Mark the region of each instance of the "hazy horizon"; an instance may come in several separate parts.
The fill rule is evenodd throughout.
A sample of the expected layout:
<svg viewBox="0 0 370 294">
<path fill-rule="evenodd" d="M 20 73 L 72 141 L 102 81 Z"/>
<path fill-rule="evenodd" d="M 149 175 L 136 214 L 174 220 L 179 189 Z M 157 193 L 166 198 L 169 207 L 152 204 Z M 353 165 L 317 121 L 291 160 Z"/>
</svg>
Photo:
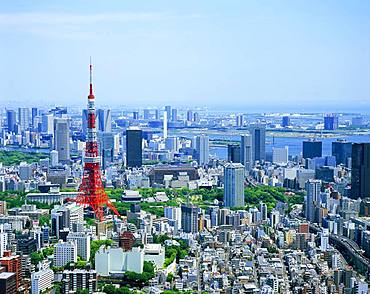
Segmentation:
<svg viewBox="0 0 370 294">
<path fill-rule="evenodd" d="M 0 107 L 16 104 L 28 106 L 49 104 L 85 106 L 88 87 L 88 70 L 89 56 L 93 56 L 94 72 L 94 86 L 98 105 L 102 105 L 144 108 L 148 106 L 203 107 L 213 110 L 224 110 L 245 112 L 366 112 L 370 99 L 370 2 L 358 1 L 307 1 L 303 2 L 287 1 L 152 1 L 62 1 L 16 1 L 0 3 L 0 36 L 4 41 L 0 49 Z"/>
</svg>

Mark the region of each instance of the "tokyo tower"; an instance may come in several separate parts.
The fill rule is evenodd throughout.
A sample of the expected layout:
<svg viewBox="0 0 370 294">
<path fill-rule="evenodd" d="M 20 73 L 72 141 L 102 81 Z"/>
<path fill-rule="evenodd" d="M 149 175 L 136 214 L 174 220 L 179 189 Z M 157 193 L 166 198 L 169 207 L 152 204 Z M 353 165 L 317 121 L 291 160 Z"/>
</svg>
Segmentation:
<svg viewBox="0 0 370 294">
<path fill-rule="evenodd" d="M 90 60 L 90 87 L 87 108 L 88 112 L 87 135 L 85 153 L 84 170 L 82 180 L 76 202 L 85 207 L 91 207 L 95 214 L 96 218 L 102 221 L 104 217 L 104 210 L 103 212 L 104 205 L 107 205 L 115 214 L 119 216 L 119 213 L 110 200 L 105 192 L 101 178 L 100 165 L 100 159 L 98 149 L 96 125 L 95 104 L 95 98 L 93 94 L 92 79 L 92 65 Z"/>
</svg>

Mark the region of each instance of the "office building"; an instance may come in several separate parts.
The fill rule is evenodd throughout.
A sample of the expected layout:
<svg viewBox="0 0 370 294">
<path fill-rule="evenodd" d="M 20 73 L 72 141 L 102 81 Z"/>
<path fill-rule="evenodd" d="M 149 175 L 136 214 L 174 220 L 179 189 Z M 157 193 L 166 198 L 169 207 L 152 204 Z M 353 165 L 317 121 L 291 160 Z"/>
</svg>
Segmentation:
<svg viewBox="0 0 370 294">
<path fill-rule="evenodd" d="M 338 139 L 337 141 L 333 142 L 332 143 L 332 156 L 335 156 L 336 160 L 336 164 L 342 164 L 346 166 L 348 166 L 349 160 L 351 158 L 352 154 L 352 143 L 345 140 Z"/>
<path fill-rule="evenodd" d="M 19 166 L 19 176 L 22 181 L 27 181 L 31 179 L 32 175 L 32 167 L 31 165 L 26 163 L 27 162 L 21 162 Z"/>
<path fill-rule="evenodd" d="M 114 135 L 113 133 L 105 132 L 98 133 L 99 150 L 101 162 L 101 167 L 105 170 L 109 165 L 109 164 L 113 163 L 114 157 Z"/>
<path fill-rule="evenodd" d="M 185 233 L 197 233 L 198 231 L 198 207 L 188 204 L 189 205 L 183 204 L 181 207 L 181 224 L 182 228 Z"/>
<path fill-rule="evenodd" d="M 259 207 L 259 211 L 261 215 L 261 219 L 262 221 L 266 221 L 267 219 L 267 215 L 268 209 L 266 204 L 262 202 L 260 202 Z"/>
<path fill-rule="evenodd" d="M 63 242 L 62 240 L 58 240 L 60 241 L 55 245 L 53 266 L 59 267 L 63 267 L 69 263 L 72 262 L 77 262 L 77 244 L 74 242 Z"/>
<path fill-rule="evenodd" d="M 229 162 L 240 163 L 240 153 L 241 149 L 239 145 L 233 144 L 229 144 L 228 147 L 228 160 Z"/>
<path fill-rule="evenodd" d="M 121 247 L 113 248 L 109 246 L 104 246 L 104 245 L 100 247 L 95 256 L 95 266 L 97 274 L 104 277 L 113 274 L 122 274 L 127 271 L 134 272 L 141 274 L 143 272 L 144 258 L 144 250 L 139 247 L 133 247 L 131 251 L 124 251 Z"/>
<path fill-rule="evenodd" d="M 70 136 L 69 132 L 70 128 L 70 120 L 67 118 L 55 118 L 54 123 L 54 133 L 55 137 L 54 142 L 54 149 L 59 152 L 58 153 L 59 162 L 68 164 L 70 161 Z"/>
<path fill-rule="evenodd" d="M 352 167 L 351 190 L 351 197 L 355 199 L 360 198 L 364 199 L 370 197 L 370 143 L 356 143 L 352 145 Z"/>
<path fill-rule="evenodd" d="M 168 120 L 167 115 L 168 115 L 166 111 L 163 114 L 163 137 L 165 140 L 168 136 L 168 126 L 167 128 Z"/>
<path fill-rule="evenodd" d="M 31 274 L 31 293 L 34 294 L 38 294 L 45 293 L 46 290 L 52 288 L 54 279 L 54 272 L 47 266 L 43 267 L 38 271 Z"/>
<path fill-rule="evenodd" d="M 264 161 L 265 159 L 265 143 L 266 145 L 265 138 L 265 134 L 266 130 L 265 129 L 265 125 L 259 124 L 255 124 L 257 125 L 252 125 L 250 129 L 250 133 L 252 138 L 252 163 L 256 162 L 257 161 Z"/>
<path fill-rule="evenodd" d="M 307 159 L 308 158 L 322 157 L 322 142 L 320 141 L 313 140 L 309 140 L 307 141 L 303 141 L 303 158 Z"/>
<path fill-rule="evenodd" d="M 32 107 L 31 110 L 31 119 L 32 125 L 33 127 L 37 127 L 37 125 L 35 125 L 35 120 L 37 116 L 38 118 L 38 108 L 34 107 Z"/>
<path fill-rule="evenodd" d="M 144 109 L 143 114 L 143 116 L 144 120 L 149 120 L 150 118 L 150 109 Z"/>
<path fill-rule="evenodd" d="M 97 274 L 96 270 L 76 269 L 72 270 L 64 270 L 62 274 L 62 291 L 64 294 L 71 293 L 76 293 L 82 290 L 88 290 L 89 293 L 93 293 L 97 292 Z"/>
<path fill-rule="evenodd" d="M 176 230 L 181 229 L 181 208 L 179 207 L 170 207 L 166 206 L 168 207 L 164 207 L 164 217 L 168 218 L 169 220 L 173 220 L 176 227 L 175 228 Z"/>
<path fill-rule="evenodd" d="M 224 169 L 224 207 L 244 207 L 245 204 L 244 199 L 244 166 L 239 163 L 227 163 Z"/>
<path fill-rule="evenodd" d="M 209 139 L 208 135 L 203 134 L 195 137 L 195 157 L 199 165 L 204 165 L 208 164 L 209 160 Z"/>
<path fill-rule="evenodd" d="M 171 120 L 171 113 L 172 115 L 171 110 L 171 106 L 165 106 L 165 111 L 167 114 L 167 119 L 170 120 Z"/>
<path fill-rule="evenodd" d="M 252 157 L 252 136 L 249 134 L 243 134 L 245 135 L 241 135 L 240 152 L 240 163 L 244 166 L 247 171 L 251 170 L 253 164 Z"/>
<path fill-rule="evenodd" d="M 177 109 L 173 108 L 171 114 L 172 112 L 171 119 L 173 121 L 177 121 L 178 120 L 178 116 Z"/>
<path fill-rule="evenodd" d="M 50 157 L 51 167 L 56 167 L 59 163 L 59 158 L 58 151 L 54 150 L 53 149 L 50 153 Z"/>
<path fill-rule="evenodd" d="M 7 250 L 8 242 L 8 234 L 4 229 L 4 225 L 2 224 L 0 224 L 0 257 L 3 257 L 6 250 Z"/>
<path fill-rule="evenodd" d="M 236 126 L 238 127 L 242 127 L 244 124 L 244 118 L 243 114 L 239 114 L 241 115 L 237 115 L 236 118 Z"/>
<path fill-rule="evenodd" d="M 51 211 L 51 234 L 59 239 L 60 235 L 60 231 L 67 229 L 72 230 L 74 224 L 83 224 L 83 215 L 84 211 L 82 206 L 78 205 L 74 202 L 70 202 L 59 206 L 55 206 Z"/>
<path fill-rule="evenodd" d="M 291 125 L 290 118 L 289 116 L 283 116 L 282 119 L 282 124 L 281 124 L 284 128 L 289 126 Z"/>
<path fill-rule="evenodd" d="M 288 146 L 284 146 L 286 147 L 273 147 L 272 150 L 272 161 L 274 164 L 278 164 L 283 165 L 288 163 L 288 158 L 289 150 Z"/>
<path fill-rule="evenodd" d="M 142 165 L 142 130 L 135 128 L 131 128 L 126 130 L 126 157 L 127 167 L 141 167 Z"/>
<path fill-rule="evenodd" d="M 334 130 L 338 129 L 338 118 L 336 114 L 326 114 L 324 118 L 324 129 L 327 130 Z"/>
<path fill-rule="evenodd" d="M 0 293 L 5 294 L 12 294 L 17 293 L 16 275 L 15 273 L 11 272 L 1 272 L 0 275 Z"/>
<path fill-rule="evenodd" d="M 18 119 L 19 123 L 20 131 L 24 131 L 29 129 L 30 123 L 30 112 L 29 108 L 18 108 Z"/>
<path fill-rule="evenodd" d="M 67 237 L 67 242 L 75 242 L 77 245 L 77 255 L 81 257 L 84 260 L 89 261 L 90 257 L 90 246 L 91 236 L 88 234 L 84 232 L 70 232 Z"/>
<path fill-rule="evenodd" d="M 21 283 L 21 270 L 22 272 L 21 265 L 21 257 L 18 255 L 12 254 L 11 251 L 4 251 L 4 256 L 0 258 L 0 267 L 3 267 L 5 272 L 14 273 L 15 273 L 16 287 L 16 289 L 18 289 Z"/>
<path fill-rule="evenodd" d="M 8 132 L 10 132 L 14 133 L 16 130 L 16 112 L 13 110 L 7 110 L 6 113 L 7 128 Z"/>
<path fill-rule="evenodd" d="M 133 114 L 133 120 L 138 120 L 139 118 L 139 112 L 138 111 L 134 111 Z"/>
<path fill-rule="evenodd" d="M 111 132 L 112 130 L 112 125 L 111 110 L 109 109 L 99 109 L 96 111 L 97 121 L 98 125 L 97 126 L 98 131 L 103 132 Z"/>
<path fill-rule="evenodd" d="M 54 133 L 54 116 L 51 114 L 43 114 L 41 118 L 41 130 L 44 134 L 53 135 Z"/>
<path fill-rule="evenodd" d="M 357 117 L 353 117 L 352 120 L 352 126 L 356 127 L 360 127 L 364 126 L 364 120 L 362 116 L 355 116 Z"/>
<path fill-rule="evenodd" d="M 307 194 L 305 200 L 305 216 L 308 221 L 313 222 L 315 221 L 315 209 L 318 203 L 319 203 L 321 187 L 322 183 L 320 180 L 308 180 L 305 185 L 305 189 Z"/>
<path fill-rule="evenodd" d="M 193 120 L 193 114 L 192 110 L 187 110 L 187 120 L 188 122 L 192 122 Z"/>
</svg>

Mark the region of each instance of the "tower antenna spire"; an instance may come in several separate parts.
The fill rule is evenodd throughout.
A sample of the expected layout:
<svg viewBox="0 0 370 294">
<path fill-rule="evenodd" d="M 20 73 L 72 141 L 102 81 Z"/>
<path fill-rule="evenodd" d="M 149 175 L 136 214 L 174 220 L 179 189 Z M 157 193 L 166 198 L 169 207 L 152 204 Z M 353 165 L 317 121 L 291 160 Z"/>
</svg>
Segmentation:
<svg viewBox="0 0 370 294">
<path fill-rule="evenodd" d="M 94 98 L 93 92 L 92 79 L 92 59 L 90 55 L 90 67 L 89 65 L 90 71 L 90 88 L 89 97 Z"/>
</svg>

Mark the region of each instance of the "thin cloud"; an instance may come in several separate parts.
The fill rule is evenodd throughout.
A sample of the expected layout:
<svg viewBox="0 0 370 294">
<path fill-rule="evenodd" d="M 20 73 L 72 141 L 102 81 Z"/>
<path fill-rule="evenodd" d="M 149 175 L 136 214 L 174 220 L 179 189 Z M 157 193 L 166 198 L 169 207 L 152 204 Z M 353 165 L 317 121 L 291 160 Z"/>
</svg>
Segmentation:
<svg viewBox="0 0 370 294">
<path fill-rule="evenodd" d="M 199 14 L 185 14 L 148 12 L 136 13 L 126 12 L 124 13 L 109 13 L 87 14 L 71 14 L 49 13 L 14 13 L 0 14 L 0 24 L 9 25 L 47 25 L 70 24 L 87 24 L 113 22 L 119 23 L 126 22 L 153 22 L 183 19 L 193 19 L 203 17 Z"/>
</svg>

